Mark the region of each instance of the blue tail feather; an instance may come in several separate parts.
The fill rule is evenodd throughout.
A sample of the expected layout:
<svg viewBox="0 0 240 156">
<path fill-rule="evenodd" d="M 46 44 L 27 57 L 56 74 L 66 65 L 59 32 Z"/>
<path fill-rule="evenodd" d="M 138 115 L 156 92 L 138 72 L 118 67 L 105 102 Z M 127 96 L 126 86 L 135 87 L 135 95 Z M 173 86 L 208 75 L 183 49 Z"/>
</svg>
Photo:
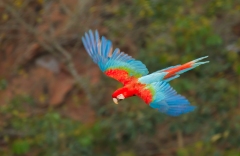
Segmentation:
<svg viewBox="0 0 240 156">
<path fill-rule="evenodd" d="M 201 57 L 192 61 L 193 62 L 197 62 L 208 57 L 209 56 L 203 56 L 205 57 Z"/>
</svg>

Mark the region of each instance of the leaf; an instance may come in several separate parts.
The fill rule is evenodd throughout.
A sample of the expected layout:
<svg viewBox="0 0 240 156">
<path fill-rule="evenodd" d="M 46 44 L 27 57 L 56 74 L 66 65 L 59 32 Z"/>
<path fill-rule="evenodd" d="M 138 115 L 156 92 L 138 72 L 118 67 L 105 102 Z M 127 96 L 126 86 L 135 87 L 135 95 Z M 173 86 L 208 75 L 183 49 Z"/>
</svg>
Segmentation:
<svg viewBox="0 0 240 156">
<path fill-rule="evenodd" d="M 6 80 L 5 79 L 1 79 L 0 82 L 0 90 L 5 90 L 6 89 L 8 84 Z"/>
<path fill-rule="evenodd" d="M 222 134 L 218 133 L 218 134 L 213 135 L 211 139 L 212 142 L 216 142 L 218 140 L 222 137 Z"/>
<path fill-rule="evenodd" d="M 189 149 L 181 148 L 179 150 L 178 148 L 177 155 L 180 156 L 188 156 L 189 155 L 188 150 Z"/>
<path fill-rule="evenodd" d="M 222 38 L 221 40 L 220 36 L 216 35 L 211 35 L 213 36 L 209 36 L 206 41 L 206 44 L 210 46 L 218 45 L 222 44 Z"/>
<path fill-rule="evenodd" d="M 12 149 L 13 153 L 18 155 L 25 154 L 29 151 L 30 147 L 28 141 L 24 140 L 15 140 L 12 145 Z"/>
<path fill-rule="evenodd" d="M 92 144 L 93 138 L 91 135 L 84 135 L 86 136 L 82 136 L 79 141 L 82 146 L 90 146 Z"/>
<path fill-rule="evenodd" d="M 117 156 L 136 156 L 135 153 L 134 153 L 131 151 L 122 151 L 124 152 L 120 152 Z"/>
</svg>

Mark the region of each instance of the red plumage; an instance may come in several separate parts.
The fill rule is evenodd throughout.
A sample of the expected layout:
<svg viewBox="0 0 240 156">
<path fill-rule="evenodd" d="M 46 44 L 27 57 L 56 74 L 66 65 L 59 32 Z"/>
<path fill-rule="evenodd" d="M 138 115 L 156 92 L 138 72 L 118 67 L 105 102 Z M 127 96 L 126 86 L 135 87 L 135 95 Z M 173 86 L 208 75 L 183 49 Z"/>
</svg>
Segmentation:
<svg viewBox="0 0 240 156">
<path fill-rule="evenodd" d="M 191 62 L 187 62 L 189 63 L 186 63 L 182 65 L 169 69 L 163 70 L 164 72 L 168 72 L 168 74 L 163 78 L 165 79 L 175 76 L 177 72 L 178 72 L 185 69 L 191 68 L 193 63 Z"/>
<path fill-rule="evenodd" d="M 124 85 L 132 81 L 137 80 L 137 78 L 133 76 L 129 76 L 129 74 L 126 70 L 118 69 L 110 69 L 106 71 L 105 70 L 105 74 L 110 77 L 115 79 L 116 80 L 120 82 Z"/>
<path fill-rule="evenodd" d="M 148 89 L 144 88 L 146 87 L 146 84 L 141 84 L 143 83 L 138 82 L 137 78 L 136 80 L 134 80 L 130 82 L 123 87 L 118 89 L 112 94 L 112 98 L 117 98 L 117 96 L 121 94 L 126 98 L 133 96 L 135 96 L 135 95 L 141 98 L 145 103 L 149 105 L 152 102 L 153 96 L 152 92 Z"/>
</svg>

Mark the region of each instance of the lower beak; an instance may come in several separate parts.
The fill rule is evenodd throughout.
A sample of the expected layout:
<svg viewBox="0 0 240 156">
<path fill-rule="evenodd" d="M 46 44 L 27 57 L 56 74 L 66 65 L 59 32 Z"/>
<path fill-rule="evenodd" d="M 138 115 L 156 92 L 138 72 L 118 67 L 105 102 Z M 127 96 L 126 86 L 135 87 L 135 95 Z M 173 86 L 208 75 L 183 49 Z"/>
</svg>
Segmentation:
<svg viewBox="0 0 240 156">
<path fill-rule="evenodd" d="M 117 98 L 113 98 L 113 102 L 116 104 L 118 104 L 118 99 Z"/>
</svg>

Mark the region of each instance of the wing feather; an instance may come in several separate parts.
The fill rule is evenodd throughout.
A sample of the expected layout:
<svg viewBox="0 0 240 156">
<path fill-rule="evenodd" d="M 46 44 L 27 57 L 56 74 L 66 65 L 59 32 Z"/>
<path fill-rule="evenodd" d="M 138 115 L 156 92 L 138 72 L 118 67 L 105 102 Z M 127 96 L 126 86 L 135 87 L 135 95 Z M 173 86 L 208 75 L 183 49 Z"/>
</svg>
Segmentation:
<svg viewBox="0 0 240 156">
<path fill-rule="evenodd" d="M 160 81 L 162 82 L 156 82 L 149 84 L 148 84 L 142 89 L 138 90 L 139 93 L 135 94 L 137 95 L 145 101 L 151 107 L 163 113 L 165 113 L 171 116 L 177 116 L 193 111 L 195 108 L 195 106 L 190 105 L 189 101 L 183 96 L 179 94 L 166 82 L 164 81 Z M 151 92 L 151 98 L 149 98 L 149 94 L 147 97 L 146 94 L 142 94 L 142 92 L 146 92 L 147 94 L 147 90 L 150 94 Z M 148 99 L 151 99 L 151 101 L 148 101 Z"/>
<path fill-rule="evenodd" d="M 117 47 L 113 52 L 112 43 L 109 39 L 108 41 L 104 36 L 101 37 L 101 41 L 97 30 L 94 34 L 90 29 L 89 32 L 85 33 L 84 37 L 82 37 L 83 44 L 87 52 L 93 60 L 106 75 L 111 77 L 119 81 L 124 84 L 125 84 L 131 80 L 131 79 L 135 79 L 143 76 L 148 74 L 148 71 L 145 65 L 140 61 L 136 60 L 123 52 L 121 52 Z M 119 72 L 113 72 L 114 70 Z M 111 73 L 111 75 L 107 74 Z"/>
<path fill-rule="evenodd" d="M 155 95 L 154 95 L 152 103 L 150 103 L 150 106 L 157 109 L 159 111 L 167 114 L 171 116 L 177 116 L 193 111 L 195 108 L 195 106 L 190 105 L 189 101 L 183 96 L 179 94 L 166 82 L 162 81 L 162 82 L 153 83 L 152 86 L 155 90 Z M 161 98 L 158 96 L 161 95 Z"/>
</svg>

